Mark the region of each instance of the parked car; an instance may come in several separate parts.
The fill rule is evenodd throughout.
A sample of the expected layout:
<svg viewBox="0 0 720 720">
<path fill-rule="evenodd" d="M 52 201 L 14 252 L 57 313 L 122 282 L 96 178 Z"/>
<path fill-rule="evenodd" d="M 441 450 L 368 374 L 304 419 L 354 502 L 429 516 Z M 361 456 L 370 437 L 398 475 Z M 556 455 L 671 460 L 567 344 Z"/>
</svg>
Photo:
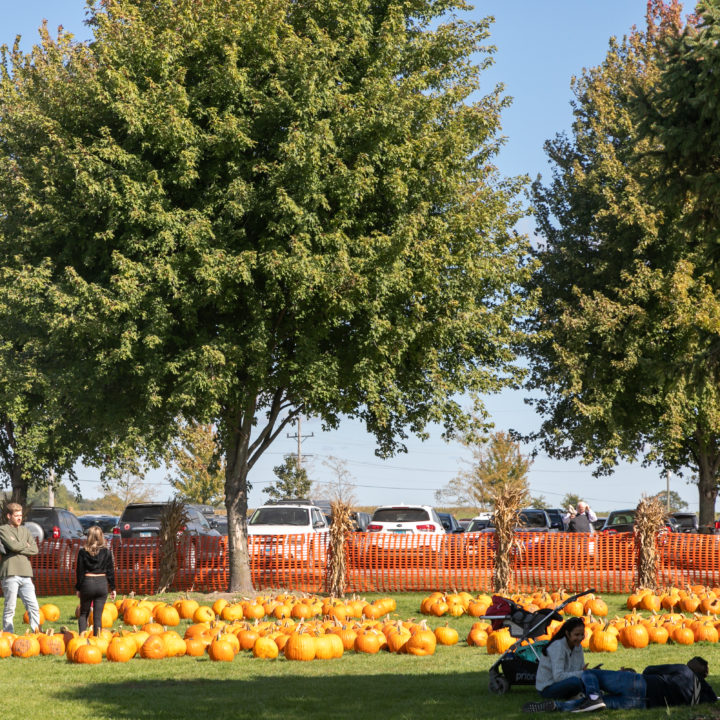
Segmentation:
<svg viewBox="0 0 720 720">
<path fill-rule="evenodd" d="M 677 521 L 678 528 L 676 532 L 691 533 L 698 533 L 699 529 L 698 518 L 695 513 L 675 512 L 670 517 Z"/>
<path fill-rule="evenodd" d="M 119 516 L 103 515 L 85 515 L 77 517 L 83 529 L 84 534 L 87 534 L 88 529 L 94 525 L 98 525 L 102 530 L 107 540 L 112 540 L 113 536 L 113 531 L 119 520 Z"/>
<path fill-rule="evenodd" d="M 466 528 L 466 532 L 477 532 L 486 529 L 490 524 L 491 526 L 492 517 L 490 513 L 483 513 L 471 519 L 469 526 Z"/>
<path fill-rule="evenodd" d="M 460 518 L 458 521 L 465 531 L 467 531 L 469 527 L 472 522 L 472 518 Z"/>
<path fill-rule="evenodd" d="M 635 509 L 628 509 L 624 510 L 619 510 L 610 512 L 600 532 L 609 533 L 616 533 L 633 532 L 634 526 Z"/>
<path fill-rule="evenodd" d="M 463 533 L 464 529 L 453 515 L 450 513 L 437 512 L 438 516 L 439 517 L 444 529 L 447 534 L 452 534 Z"/>
<path fill-rule="evenodd" d="M 219 535 L 228 536 L 228 520 L 226 515 L 216 515 L 211 519 L 209 519 L 209 524 L 221 534 Z"/>
<path fill-rule="evenodd" d="M 26 511 L 24 517 L 25 526 L 32 532 L 38 542 L 41 556 L 47 557 L 48 566 L 69 570 L 77 550 L 72 541 L 84 539 L 84 531 L 76 515 L 64 508 L 44 506 L 31 506 Z"/>
<path fill-rule="evenodd" d="M 77 516 L 67 509 L 55 507 L 41 506 L 30 506 L 23 517 L 26 524 L 30 522 L 37 524 L 42 530 L 40 541 L 44 539 L 67 539 L 72 540 L 84 538 L 84 530 Z"/>
<path fill-rule="evenodd" d="M 254 511 L 248 522 L 249 549 L 251 560 L 256 563 L 266 564 L 285 559 L 290 560 L 298 560 L 303 563 L 313 565 L 323 563 L 327 556 L 327 547 L 329 527 L 322 509 L 309 500 L 299 499 L 287 499 L 270 502 Z"/>
<path fill-rule="evenodd" d="M 545 510 L 531 508 L 520 511 L 517 524 L 514 531 L 525 535 L 514 544 L 511 551 L 513 555 L 526 564 L 536 560 L 543 544 L 545 535 L 551 530 L 550 518 Z M 489 524 L 478 532 L 495 534 L 495 528 L 491 518 Z M 494 538 L 490 544 L 494 548 Z"/>
<path fill-rule="evenodd" d="M 443 538 L 446 533 L 438 514 L 432 506 L 420 505 L 390 505 L 378 507 L 373 513 L 367 532 L 354 539 L 353 546 L 357 561 L 361 564 L 370 566 L 391 564 L 402 567 L 407 559 L 416 559 L 424 563 L 443 563 Z M 399 535 L 409 536 L 406 541 L 399 541 Z"/>
<path fill-rule="evenodd" d="M 191 505 L 185 505 L 185 510 L 187 522 L 181 531 L 178 546 L 178 566 L 187 569 L 195 569 L 198 564 L 208 564 L 213 562 L 216 557 L 224 552 L 224 547 L 221 543 L 206 539 L 221 537 L 219 532 L 211 526 L 203 513 Z M 162 516 L 169 503 L 161 502 L 149 502 L 147 503 L 132 503 L 126 506 L 113 532 L 116 540 L 123 548 L 121 553 L 130 553 L 129 561 L 135 563 L 134 558 L 147 553 L 134 553 L 132 547 L 142 546 L 142 540 L 159 538 Z"/>
<path fill-rule="evenodd" d="M 354 528 L 356 532 L 366 532 L 371 520 L 371 517 L 369 513 L 361 511 L 353 511 L 351 514 L 351 518 L 353 521 L 355 527 Z"/>
<path fill-rule="evenodd" d="M 562 531 L 565 529 L 563 521 L 563 517 L 564 513 L 562 509 L 556 508 L 551 508 L 545 510 L 550 520 L 552 530 Z"/>
</svg>

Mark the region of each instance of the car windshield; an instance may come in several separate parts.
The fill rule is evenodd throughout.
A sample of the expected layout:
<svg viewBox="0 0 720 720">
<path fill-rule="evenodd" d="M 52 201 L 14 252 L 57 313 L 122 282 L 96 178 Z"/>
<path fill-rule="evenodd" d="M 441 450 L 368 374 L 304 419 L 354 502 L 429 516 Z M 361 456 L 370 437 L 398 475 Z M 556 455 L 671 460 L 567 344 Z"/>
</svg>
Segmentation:
<svg viewBox="0 0 720 720">
<path fill-rule="evenodd" d="M 467 532 L 475 532 L 486 528 L 490 525 L 490 521 L 486 519 L 482 519 L 480 520 L 473 520 L 467 528 Z"/>
<path fill-rule="evenodd" d="M 687 516 L 674 516 L 674 520 L 682 527 L 691 528 L 695 527 L 695 515 L 689 515 Z"/>
<path fill-rule="evenodd" d="M 279 507 L 264 507 L 256 510 L 249 522 L 250 526 L 261 525 L 278 525 L 305 526 L 309 525 L 309 517 L 308 510 L 303 508 Z"/>
<path fill-rule="evenodd" d="M 611 515 L 608 520 L 608 525 L 611 526 L 617 525 L 632 524 L 634 521 L 634 513 L 626 512 L 628 513 L 620 513 L 615 515 Z"/>
<path fill-rule="evenodd" d="M 544 512 L 534 511 L 522 511 L 519 516 L 519 525 L 522 527 L 535 528 L 547 528 L 547 517 Z"/>
<path fill-rule="evenodd" d="M 121 518 L 125 522 L 136 522 L 159 521 L 166 506 L 164 505 L 138 505 L 126 507 Z"/>
<path fill-rule="evenodd" d="M 372 517 L 372 522 L 412 522 L 427 521 L 431 519 L 427 511 L 422 508 L 385 508 L 376 510 Z"/>
</svg>

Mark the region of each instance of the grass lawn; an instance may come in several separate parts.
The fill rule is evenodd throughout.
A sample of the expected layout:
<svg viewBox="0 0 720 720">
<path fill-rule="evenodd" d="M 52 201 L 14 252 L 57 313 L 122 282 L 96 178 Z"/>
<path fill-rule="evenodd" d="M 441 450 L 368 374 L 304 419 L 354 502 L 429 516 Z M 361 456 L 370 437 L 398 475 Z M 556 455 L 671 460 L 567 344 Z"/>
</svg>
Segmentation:
<svg viewBox="0 0 720 720">
<path fill-rule="evenodd" d="M 488 670 L 498 656 L 488 656 L 484 648 L 468 647 L 464 640 L 473 618 L 450 618 L 448 622 L 460 632 L 461 642 L 453 647 L 438 647 L 436 655 L 422 658 L 384 653 L 373 656 L 347 652 L 341 659 L 303 663 L 286 661 L 283 657 L 273 661 L 254 659 L 250 653 L 240 653 L 232 663 L 215 663 L 206 658 L 179 658 L 156 661 L 136 659 L 124 664 L 104 663 L 94 666 L 71 665 L 63 657 L 11 658 L 0 660 L 0 686 L 2 690 L 2 718 L 56 720 L 144 720 L 223 720 L 231 718 L 266 720 L 292 720 L 346 718 L 357 720 L 446 720 L 450 718 L 528 718 L 521 711 L 522 704 L 537 697 L 534 687 L 514 687 L 503 697 L 488 692 Z M 586 654 L 591 666 L 601 662 L 606 670 L 630 665 L 639 670 L 652 663 L 685 662 L 694 655 L 703 655 L 711 664 L 710 684 L 720 691 L 720 645 L 704 643 L 691 646 L 654 646 L 641 650 L 621 650 L 612 654 Z M 720 707 L 704 706 L 635 711 L 605 711 L 594 716 L 624 718 L 720 718 Z M 40 598 L 40 603 L 53 602 L 61 608 L 61 620 L 50 625 L 57 628 L 64 624 L 75 628 L 74 612 L 76 597 Z M 419 604 L 425 593 L 396 594 L 399 618 L 419 617 Z M 625 614 L 623 596 L 605 596 L 611 615 Z M 23 631 L 21 605 L 16 618 L 16 631 Z M 445 619 L 433 618 L 428 622 L 432 628 L 445 623 Z M 171 594 L 164 597 L 172 601 L 178 596 Z M 187 622 L 176 628 L 182 633 Z"/>
</svg>

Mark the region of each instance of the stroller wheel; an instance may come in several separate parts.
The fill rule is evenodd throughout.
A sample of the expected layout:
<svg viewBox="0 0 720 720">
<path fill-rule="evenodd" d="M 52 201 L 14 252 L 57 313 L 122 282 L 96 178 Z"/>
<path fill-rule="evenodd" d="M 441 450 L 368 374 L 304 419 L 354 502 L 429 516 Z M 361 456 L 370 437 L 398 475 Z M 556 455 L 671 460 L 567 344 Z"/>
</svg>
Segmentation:
<svg viewBox="0 0 720 720">
<path fill-rule="evenodd" d="M 489 689 L 491 693 L 499 695 L 505 694 L 510 688 L 510 683 L 506 678 L 499 674 L 493 673 L 491 671 L 489 679 Z"/>
</svg>

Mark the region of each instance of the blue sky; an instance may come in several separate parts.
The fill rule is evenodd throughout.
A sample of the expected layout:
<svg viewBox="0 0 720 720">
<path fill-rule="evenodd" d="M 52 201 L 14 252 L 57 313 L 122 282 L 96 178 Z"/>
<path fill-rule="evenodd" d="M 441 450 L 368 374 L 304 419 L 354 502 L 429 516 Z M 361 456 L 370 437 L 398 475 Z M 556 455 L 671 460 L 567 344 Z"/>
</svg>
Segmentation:
<svg viewBox="0 0 720 720">
<path fill-rule="evenodd" d="M 473 14 L 477 17 L 494 16 L 490 42 L 497 47 L 494 66 L 482 76 L 486 91 L 501 82 L 514 104 L 503 113 L 503 131 L 508 140 L 496 163 L 504 175 L 549 175 L 543 148 L 544 141 L 570 127 L 570 79 L 603 60 L 610 37 L 626 34 L 634 24 L 643 25 L 647 0 L 478 0 Z M 375 505 L 401 502 L 434 504 L 434 491 L 455 476 L 468 454 L 459 444 L 446 444 L 436 431 L 427 442 L 409 442 L 409 453 L 384 462 L 374 456 L 372 439 L 358 423 L 345 422 L 337 432 L 323 433 L 318 421 L 303 422 L 303 434 L 315 433 L 303 441 L 303 453 L 308 453 L 312 477 L 325 482 L 332 476 L 323 463 L 330 455 L 343 459 L 354 478 L 360 505 Z M 598 511 L 635 506 L 642 493 L 655 493 L 666 487 L 657 469 L 642 469 L 638 464 L 621 466 L 611 478 L 593 479 L 591 470 L 572 462 L 556 461 L 540 455 L 529 472 L 532 493 L 542 495 L 555 506 L 567 491 L 581 494 Z M 16 34 L 22 34 L 24 47 L 35 41 L 41 21 L 46 18 L 52 32 L 59 24 L 82 40 L 88 38 L 84 0 L 0 0 L 0 43 L 12 43 Z M 528 433 L 539 425 L 533 410 L 525 405 L 522 391 L 487 398 L 487 406 L 498 429 L 513 428 Z M 273 480 L 272 467 L 281 462 L 283 454 L 295 452 L 296 440 L 282 436 L 252 471 L 251 506 L 263 502 L 262 488 Z M 671 485 L 695 511 L 698 504 L 696 486 L 673 476 Z M 89 498 L 99 494 L 98 482 L 92 470 L 80 469 L 82 493 Z M 154 472 L 146 479 L 156 486 L 158 499 L 170 494 L 162 472 Z M 533 233 L 531 218 L 521 224 L 523 231 Z"/>
</svg>

